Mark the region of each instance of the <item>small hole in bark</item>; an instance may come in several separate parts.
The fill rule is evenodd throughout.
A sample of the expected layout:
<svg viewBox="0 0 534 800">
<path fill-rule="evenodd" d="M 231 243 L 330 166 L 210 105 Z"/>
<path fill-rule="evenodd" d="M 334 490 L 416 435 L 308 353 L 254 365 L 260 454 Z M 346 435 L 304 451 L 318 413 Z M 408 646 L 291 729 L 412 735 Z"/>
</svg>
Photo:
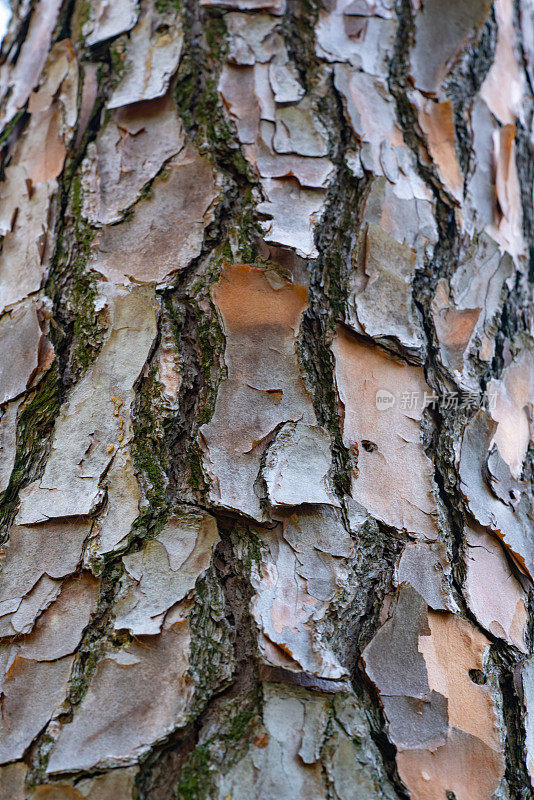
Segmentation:
<svg viewBox="0 0 534 800">
<path fill-rule="evenodd" d="M 485 684 L 486 680 L 484 673 L 480 670 L 476 669 L 469 670 L 469 675 L 474 684 L 481 685 Z"/>
<path fill-rule="evenodd" d="M 452 791 L 446 791 L 446 796 L 447 800 L 457 800 L 455 793 Z"/>
<path fill-rule="evenodd" d="M 375 443 L 368 440 L 362 440 L 361 444 L 362 444 L 363 449 L 370 453 L 377 451 L 378 447 Z"/>
</svg>

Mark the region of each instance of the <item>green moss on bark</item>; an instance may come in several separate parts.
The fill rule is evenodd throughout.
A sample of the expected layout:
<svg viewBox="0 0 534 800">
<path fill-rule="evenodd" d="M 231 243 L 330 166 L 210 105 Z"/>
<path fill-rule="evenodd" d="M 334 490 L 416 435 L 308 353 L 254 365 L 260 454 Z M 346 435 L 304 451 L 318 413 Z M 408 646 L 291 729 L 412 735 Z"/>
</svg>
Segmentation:
<svg viewBox="0 0 534 800">
<path fill-rule="evenodd" d="M 50 439 L 56 417 L 59 412 L 60 404 L 58 385 L 58 368 L 56 362 L 44 378 L 35 391 L 31 393 L 20 413 L 17 434 L 17 447 L 14 465 L 8 487 L 0 497 L 0 538 L 12 521 L 18 500 L 18 494 L 21 489 L 39 476 L 43 469 L 48 455 Z"/>
<path fill-rule="evenodd" d="M 134 435 L 131 448 L 135 466 L 141 478 L 147 498 L 152 509 L 161 509 L 165 504 L 166 472 L 166 463 L 164 443 L 164 431 L 163 426 L 165 415 L 161 389 L 161 385 L 156 376 L 156 366 L 152 365 L 148 375 L 142 382 L 136 401 L 133 416 L 133 425 Z"/>
</svg>

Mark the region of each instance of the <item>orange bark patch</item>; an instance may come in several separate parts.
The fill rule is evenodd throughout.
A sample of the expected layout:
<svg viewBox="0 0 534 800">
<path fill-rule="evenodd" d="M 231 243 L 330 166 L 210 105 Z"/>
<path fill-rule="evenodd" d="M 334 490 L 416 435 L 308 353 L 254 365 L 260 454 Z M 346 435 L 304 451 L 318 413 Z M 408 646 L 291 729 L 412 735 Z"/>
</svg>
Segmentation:
<svg viewBox="0 0 534 800">
<path fill-rule="evenodd" d="M 226 266 L 213 292 L 213 297 L 222 317 L 226 341 L 225 360 L 228 378 L 220 385 L 213 419 L 200 429 L 205 453 L 205 467 L 211 478 L 213 500 L 226 507 L 237 509 L 257 519 L 263 518 L 254 486 L 260 467 L 261 456 L 278 426 L 288 421 L 299 421 L 312 425 L 317 424 L 312 403 L 301 377 L 296 348 L 296 341 L 301 315 L 307 304 L 307 290 L 305 286 L 288 282 L 275 273 L 270 273 L 245 265 L 238 264 Z"/>
<path fill-rule="evenodd" d="M 346 446 L 358 448 L 358 476 L 354 481 L 353 496 L 375 517 L 398 529 L 403 529 L 425 538 L 435 539 L 435 505 L 432 495 L 432 468 L 421 444 L 420 421 L 426 392 L 431 393 L 420 368 L 403 365 L 388 358 L 379 350 L 362 343 L 340 327 L 333 345 L 336 362 L 336 381 L 344 412 L 343 434 Z M 379 407 L 379 392 L 388 392 L 393 403 L 385 409 Z M 372 442 L 377 446 L 371 452 L 359 446 L 363 439 Z"/>
<path fill-rule="evenodd" d="M 411 800 L 435 800 L 454 796 L 460 800 L 487 800 L 492 797 L 504 772 L 503 760 L 481 740 L 457 730 L 450 732 L 447 743 L 434 751 L 426 750 L 406 750 L 397 754 L 397 764 L 400 776 L 410 792 Z"/>
<path fill-rule="evenodd" d="M 256 328 L 262 325 L 270 326 L 275 325 L 296 327 L 307 302 L 307 289 L 304 285 L 283 283 L 276 275 L 272 275 L 270 281 L 268 274 L 261 270 L 242 264 L 226 265 L 219 282 L 213 292 L 214 299 L 229 329 Z"/>
<path fill-rule="evenodd" d="M 469 674 L 471 670 L 483 670 L 483 657 L 489 645 L 488 639 L 480 632 L 466 621 L 455 615 L 429 611 L 428 616 L 430 636 L 423 635 L 419 637 L 419 651 L 423 654 L 426 664 L 430 688 L 444 695 L 448 701 L 449 725 L 484 741 L 487 746 L 496 751 L 500 751 L 500 740 L 497 729 L 494 709 L 490 691 L 486 686 L 475 684 Z"/>
<path fill-rule="evenodd" d="M 445 186 L 457 200 L 461 200 L 463 187 L 463 179 L 455 149 L 455 132 L 453 112 L 453 105 L 450 99 L 443 102 L 434 102 L 430 100 L 423 103 L 419 109 L 419 123 L 426 136 L 431 157 L 435 162 Z"/>
<path fill-rule="evenodd" d="M 445 365 L 461 371 L 463 364 L 463 357 L 481 313 L 481 308 L 456 309 L 450 297 L 447 283 L 445 279 L 441 279 L 438 283 L 435 296 L 432 305 L 434 323 L 443 359 Z"/>
</svg>

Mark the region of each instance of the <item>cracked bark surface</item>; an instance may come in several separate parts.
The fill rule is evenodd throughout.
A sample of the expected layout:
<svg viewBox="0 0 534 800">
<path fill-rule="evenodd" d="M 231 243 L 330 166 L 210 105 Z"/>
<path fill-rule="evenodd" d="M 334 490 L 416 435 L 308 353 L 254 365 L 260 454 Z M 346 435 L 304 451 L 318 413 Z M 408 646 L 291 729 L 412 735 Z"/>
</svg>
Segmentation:
<svg viewBox="0 0 534 800">
<path fill-rule="evenodd" d="M 534 796 L 534 661 L 532 657 L 534 340 L 532 327 L 534 12 L 525 0 L 106 0 L 15 1 L 0 63 L 0 345 L 0 521 L 0 800 L 286 800 L 527 800 Z"/>
</svg>

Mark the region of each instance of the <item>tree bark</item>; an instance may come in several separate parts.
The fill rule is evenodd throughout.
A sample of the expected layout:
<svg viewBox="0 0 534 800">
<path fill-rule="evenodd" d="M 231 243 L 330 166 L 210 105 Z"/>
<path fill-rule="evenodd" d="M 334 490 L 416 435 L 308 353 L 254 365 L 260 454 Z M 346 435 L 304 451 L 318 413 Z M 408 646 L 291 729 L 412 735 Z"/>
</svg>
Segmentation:
<svg viewBox="0 0 534 800">
<path fill-rule="evenodd" d="M 526 0 L 185 0 L 23 0 L 15 4 L 0 67 L 2 173 L 0 217 L 0 510 L 3 540 L 0 585 L 0 799 L 277 800 L 508 800 L 533 797 L 534 737 L 532 438 L 534 370 L 529 266 L 533 243 L 532 159 L 534 13 Z"/>
</svg>

